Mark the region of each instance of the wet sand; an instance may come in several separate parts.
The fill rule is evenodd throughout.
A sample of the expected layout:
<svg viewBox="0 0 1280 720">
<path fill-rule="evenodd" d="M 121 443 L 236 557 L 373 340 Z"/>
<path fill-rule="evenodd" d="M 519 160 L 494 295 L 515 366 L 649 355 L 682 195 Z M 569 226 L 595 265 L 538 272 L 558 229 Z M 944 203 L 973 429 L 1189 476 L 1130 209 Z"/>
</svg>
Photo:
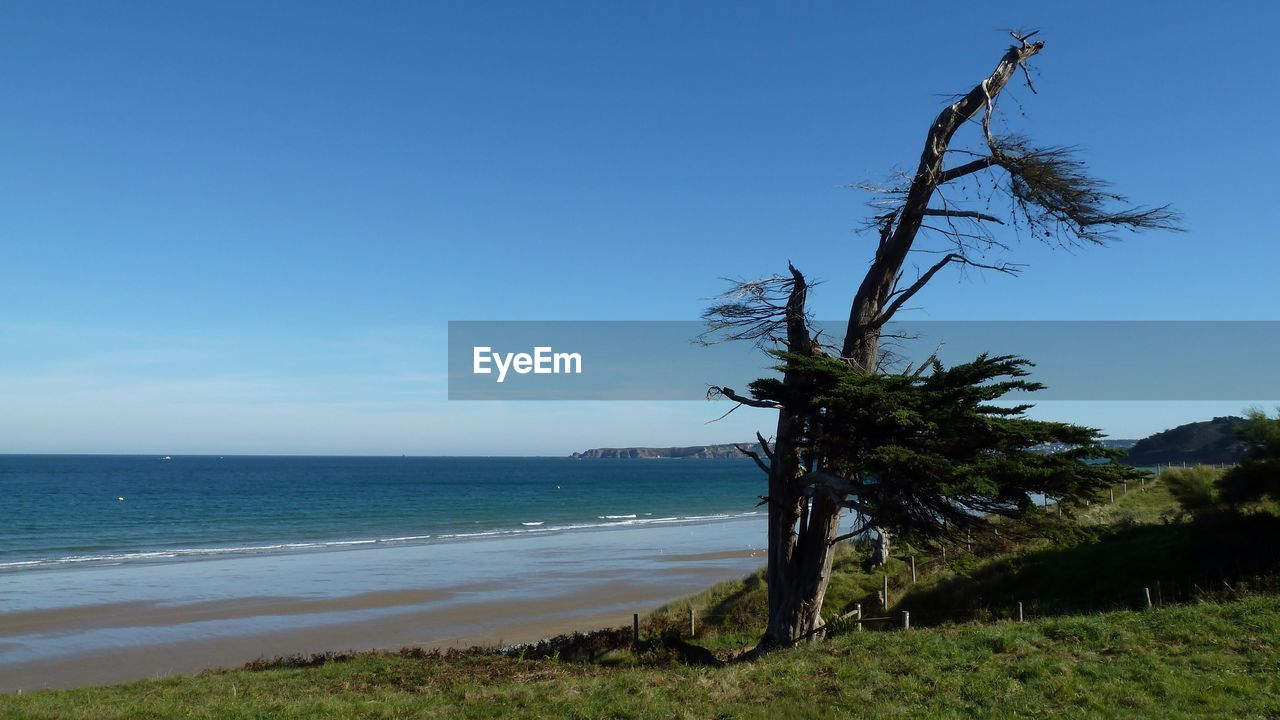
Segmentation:
<svg viewBox="0 0 1280 720">
<path fill-rule="evenodd" d="M 522 598 L 519 589 L 502 582 L 456 586 L 445 590 L 411 589 L 365 593 L 331 598 L 251 597 L 171 605 L 148 602 L 127 602 L 0 614 L 0 637 L 60 635 L 109 628 L 126 631 L 213 621 L 256 618 L 281 624 L 281 629 L 244 635 L 227 634 L 85 652 L 0 666 L 0 692 L 103 684 L 197 672 L 206 669 L 238 666 L 259 658 L 344 650 L 395 649 L 402 647 L 461 647 L 528 642 L 567 632 L 629 625 L 632 613 L 644 611 L 723 579 L 743 576 L 742 570 L 759 558 L 748 550 L 662 557 L 672 567 L 640 572 L 619 572 L 609 581 L 586 587 L 568 582 L 564 595 Z M 323 613 L 375 612 L 376 618 L 332 622 L 310 627 L 287 627 L 286 619 Z M 722 561 L 737 558 L 736 568 Z"/>
</svg>

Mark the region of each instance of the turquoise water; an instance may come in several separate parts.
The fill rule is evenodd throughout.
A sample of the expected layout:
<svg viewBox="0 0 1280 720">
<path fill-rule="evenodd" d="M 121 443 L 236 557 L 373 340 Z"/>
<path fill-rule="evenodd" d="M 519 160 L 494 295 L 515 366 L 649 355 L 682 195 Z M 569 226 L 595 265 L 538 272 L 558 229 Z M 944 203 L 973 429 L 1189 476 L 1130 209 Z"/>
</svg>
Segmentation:
<svg viewBox="0 0 1280 720">
<path fill-rule="evenodd" d="M 585 529 L 657 526 L 753 515 L 764 488 L 764 478 L 749 460 L 690 461 L 578 460 L 555 458 L 461 458 L 133 456 L 8 456 L 0 456 L 0 574 L 59 567 L 129 564 L 259 554 L 284 554 L 336 548 L 438 543 L 492 536 L 520 537 Z"/>
</svg>

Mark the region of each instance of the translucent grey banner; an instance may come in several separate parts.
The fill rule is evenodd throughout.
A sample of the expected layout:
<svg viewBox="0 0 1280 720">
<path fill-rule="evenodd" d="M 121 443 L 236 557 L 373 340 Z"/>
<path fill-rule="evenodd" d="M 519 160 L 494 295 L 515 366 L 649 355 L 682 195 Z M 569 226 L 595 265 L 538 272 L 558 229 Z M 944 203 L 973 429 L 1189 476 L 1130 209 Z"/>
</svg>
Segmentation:
<svg viewBox="0 0 1280 720">
<path fill-rule="evenodd" d="M 922 321 L 894 323 L 885 326 L 885 347 L 892 355 L 890 368 L 918 364 L 934 352 L 946 366 L 968 361 L 982 353 L 1019 355 L 1035 362 L 1031 378 L 1048 386 L 1044 390 L 1016 398 L 1034 400 L 1207 400 L 1256 402 L 1280 399 L 1280 321 Z M 745 341 L 706 345 L 695 341 L 707 328 L 699 321 L 450 321 L 448 335 L 449 400 L 699 400 L 710 385 L 729 386 L 744 392 L 749 381 L 771 373 L 775 359 Z M 819 322 L 823 342 L 838 346 L 845 326 L 842 322 Z"/>
</svg>

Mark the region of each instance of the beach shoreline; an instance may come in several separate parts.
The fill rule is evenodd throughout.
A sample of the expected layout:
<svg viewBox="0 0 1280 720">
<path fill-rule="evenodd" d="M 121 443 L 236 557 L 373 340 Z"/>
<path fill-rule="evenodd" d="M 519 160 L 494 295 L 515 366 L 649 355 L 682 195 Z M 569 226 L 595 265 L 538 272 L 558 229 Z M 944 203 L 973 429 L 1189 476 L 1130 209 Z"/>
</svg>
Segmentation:
<svg viewBox="0 0 1280 720">
<path fill-rule="evenodd" d="M 117 585 L 135 582 L 160 590 L 154 597 L 140 590 L 131 598 L 0 612 L 0 693 L 124 682 L 240 666 L 259 659 L 328 652 L 507 645 L 535 641 L 563 633 L 629 625 L 632 617 L 721 581 L 741 578 L 763 563 L 763 553 L 742 540 L 757 535 L 758 519 L 656 529 L 614 530 L 583 534 L 550 535 L 534 540 L 494 540 L 447 547 L 426 545 L 397 552 L 380 549 L 109 568 L 44 571 L 43 575 L 99 587 L 105 577 Z M 459 572 L 455 582 L 439 582 L 439 573 L 413 574 L 414 565 L 443 562 L 500 570 L 484 581 Z M 215 598 L 194 591 L 187 597 L 164 596 L 185 577 L 215 584 L 233 576 L 242 584 Z M 333 592 L 315 593 L 318 574 L 345 578 Z M 400 573 L 394 582 L 374 580 L 389 572 Z M 256 592 L 273 583 L 280 591 L 270 594 Z M 352 592 L 353 585 L 363 583 L 376 589 Z"/>
</svg>

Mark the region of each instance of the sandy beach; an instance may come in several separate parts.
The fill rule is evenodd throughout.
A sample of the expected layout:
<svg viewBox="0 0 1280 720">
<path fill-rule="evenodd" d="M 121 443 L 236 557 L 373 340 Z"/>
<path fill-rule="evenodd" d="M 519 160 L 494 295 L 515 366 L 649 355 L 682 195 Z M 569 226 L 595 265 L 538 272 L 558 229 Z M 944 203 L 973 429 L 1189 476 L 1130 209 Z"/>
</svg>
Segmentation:
<svg viewBox="0 0 1280 720">
<path fill-rule="evenodd" d="M 726 547 L 758 529 L 758 523 L 712 523 L 672 529 L 575 533 L 511 542 L 494 541 L 403 549 L 395 560 L 401 572 L 395 588 L 360 592 L 350 591 L 387 568 L 368 562 L 375 557 L 386 563 L 388 551 L 368 550 L 118 568 L 91 573 L 80 570 L 44 574 L 65 583 L 72 579 L 93 585 L 110 576 L 117 586 L 150 586 L 131 600 L 38 607 L 0 613 L 0 693 L 119 682 L 240 665 L 259 658 L 329 651 L 508 644 L 533 641 L 565 632 L 628 625 L 633 612 L 645 611 L 724 579 L 741 577 L 764 562 L 759 550 Z M 497 555 L 503 559 L 491 580 L 421 585 L 413 565 L 452 556 L 461 563 Z M 295 594 L 238 594 L 233 586 L 220 597 L 165 597 L 156 590 L 173 581 L 173 574 L 205 578 L 212 586 L 233 575 L 246 591 L 272 586 Z M 331 593 L 317 597 L 312 586 L 316 573 L 333 574 L 346 580 Z M 640 551 L 621 552 L 643 537 Z M 525 561 L 541 556 L 540 564 Z"/>
</svg>

